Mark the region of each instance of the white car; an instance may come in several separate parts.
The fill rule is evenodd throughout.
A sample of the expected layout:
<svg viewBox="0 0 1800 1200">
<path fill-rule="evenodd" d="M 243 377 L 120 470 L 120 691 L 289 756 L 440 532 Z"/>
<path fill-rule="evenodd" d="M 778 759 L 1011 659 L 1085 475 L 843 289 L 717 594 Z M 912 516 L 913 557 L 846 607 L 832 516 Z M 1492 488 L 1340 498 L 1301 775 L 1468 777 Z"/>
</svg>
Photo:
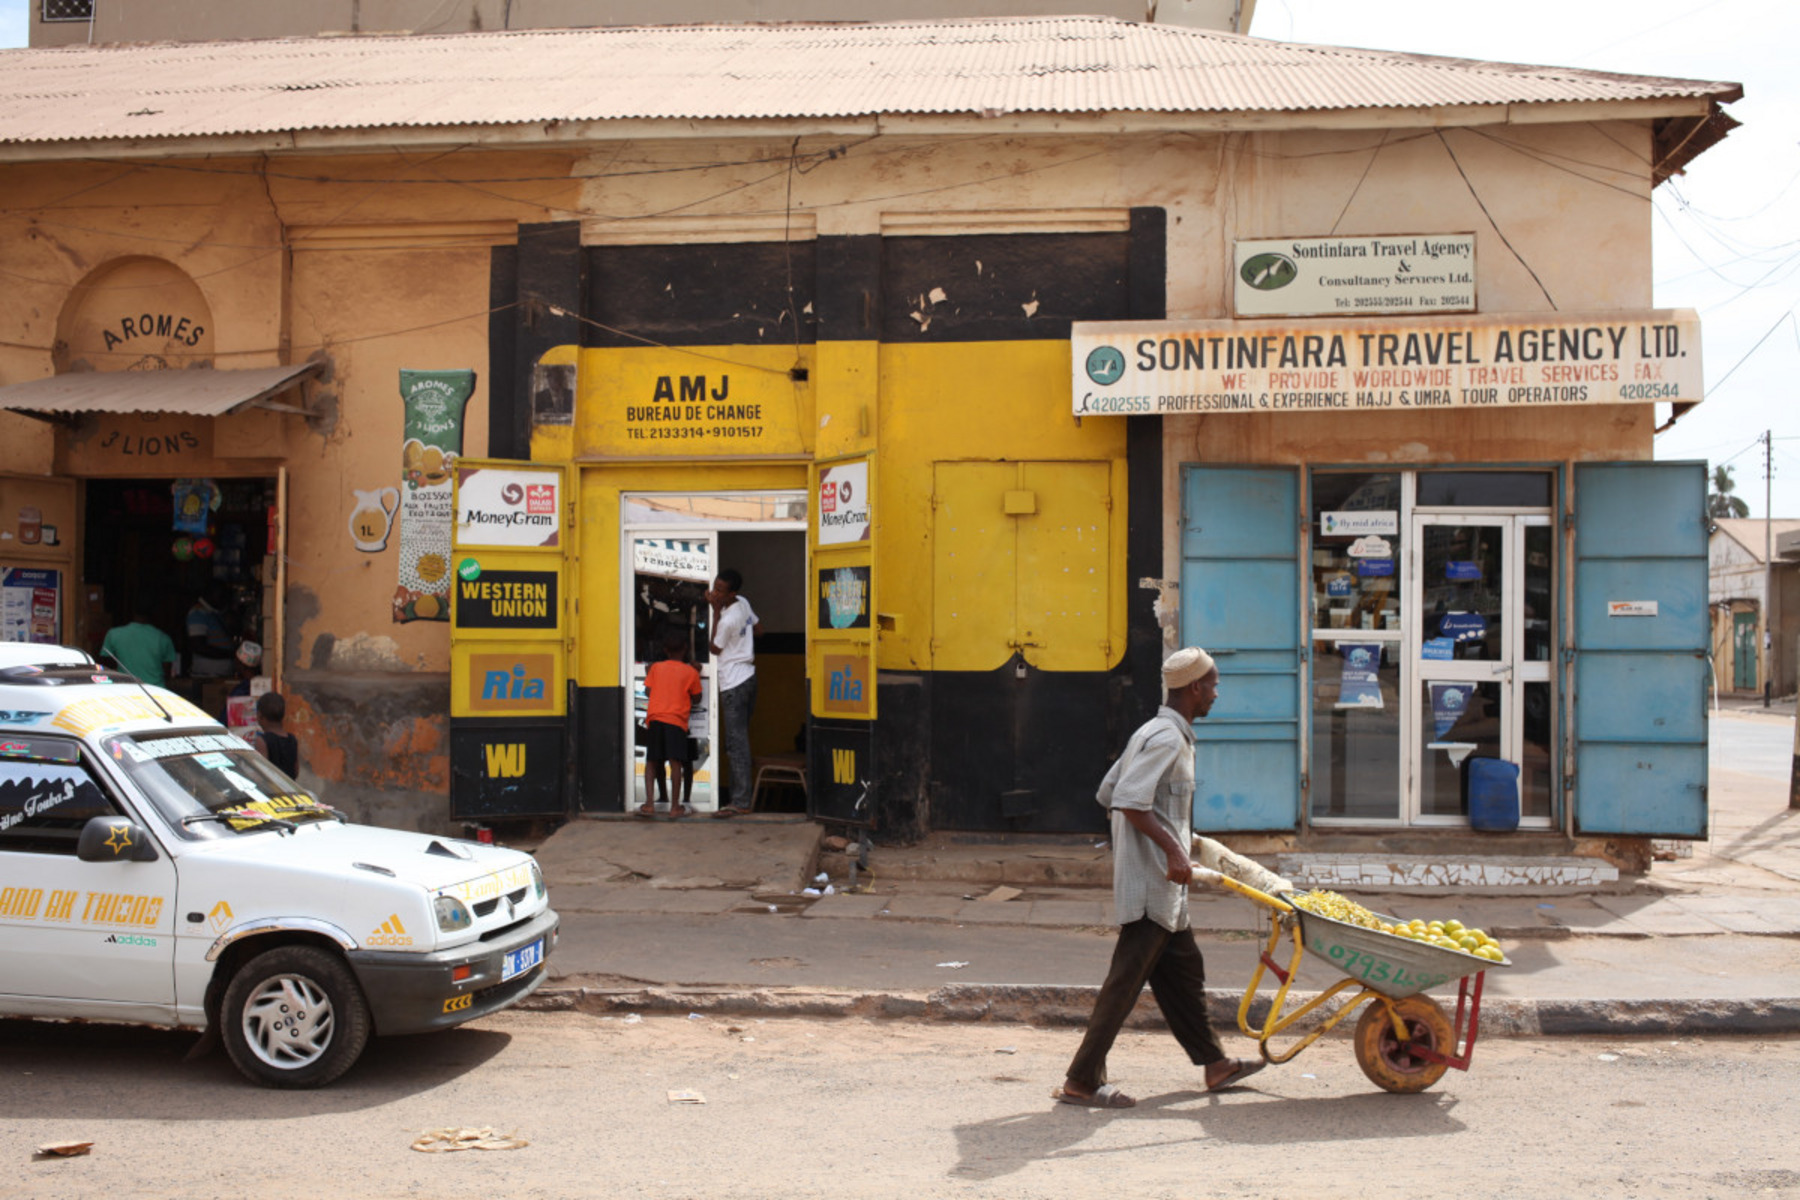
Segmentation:
<svg viewBox="0 0 1800 1200">
<path fill-rule="evenodd" d="M 509 1007 L 541 985 L 559 931 L 540 868 L 524 853 L 468 841 L 349 824 L 215 721 L 178 696 L 59 647 L 0 645 L 0 1016 L 117 1021 L 202 1029 L 221 1038 L 235 1066 L 256 1083 L 289 1088 L 323 1086 L 351 1068 L 371 1035 L 437 1030 Z"/>
</svg>

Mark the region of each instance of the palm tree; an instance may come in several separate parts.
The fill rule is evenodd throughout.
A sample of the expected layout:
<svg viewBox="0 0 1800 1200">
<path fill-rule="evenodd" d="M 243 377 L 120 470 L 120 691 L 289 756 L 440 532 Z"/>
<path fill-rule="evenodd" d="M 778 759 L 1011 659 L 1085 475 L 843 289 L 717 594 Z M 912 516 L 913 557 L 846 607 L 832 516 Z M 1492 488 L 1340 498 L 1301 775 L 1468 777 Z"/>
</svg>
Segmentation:
<svg viewBox="0 0 1800 1200">
<path fill-rule="evenodd" d="M 1732 476 L 1732 467 L 1720 465 L 1713 468 L 1711 483 L 1712 492 L 1707 499 L 1707 515 L 1711 518 L 1748 518 L 1749 508 L 1744 500 L 1732 494 L 1735 488 L 1735 482 Z"/>
</svg>

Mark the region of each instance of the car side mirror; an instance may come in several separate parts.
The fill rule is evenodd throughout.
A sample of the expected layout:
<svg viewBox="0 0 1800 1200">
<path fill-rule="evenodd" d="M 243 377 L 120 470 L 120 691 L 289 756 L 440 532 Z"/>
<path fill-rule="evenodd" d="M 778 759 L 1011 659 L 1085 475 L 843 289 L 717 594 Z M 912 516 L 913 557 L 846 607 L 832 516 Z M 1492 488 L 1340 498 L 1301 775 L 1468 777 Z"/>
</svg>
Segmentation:
<svg viewBox="0 0 1800 1200">
<path fill-rule="evenodd" d="M 77 859 L 86 862 L 141 862 L 156 861 L 158 857 L 156 849 L 145 829 L 123 817 L 95 816 L 83 826 L 77 846 Z"/>
</svg>

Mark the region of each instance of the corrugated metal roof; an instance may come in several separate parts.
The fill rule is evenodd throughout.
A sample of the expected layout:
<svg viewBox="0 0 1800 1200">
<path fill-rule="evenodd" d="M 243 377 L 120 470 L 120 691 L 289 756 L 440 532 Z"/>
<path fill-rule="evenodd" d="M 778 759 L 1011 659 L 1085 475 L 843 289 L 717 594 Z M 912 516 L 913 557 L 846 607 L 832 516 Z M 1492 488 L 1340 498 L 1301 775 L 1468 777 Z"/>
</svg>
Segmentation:
<svg viewBox="0 0 1800 1200">
<path fill-rule="evenodd" d="M 1685 97 L 1738 98 L 1738 85 L 1281 43 L 1204 30 L 1092 17 L 855 24 L 702 25 L 8 50 L 0 58 L 0 144 L 206 137 L 326 130 L 513 125 L 634 119 L 848 118 L 885 114 L 1096 113 L 1209 113 L 1636 101 Z"/>
<path fill-rule="evenodd" d="M 321 368 L 318 362 L 271 368 L 76 372 L 0 387 L 0 409 L 69 414 L 100 412 L 151 413 L 164 412 L 216 416 L 276 394 Z"/>
<path fill-rule="evenodd" d="M 1783 540 L 1800 531 L 1800 519 L 1775 519 L 1771 522 L 1754 518 L 1714 518 L 1713 524 L 1740 544 L 1758 564 L 1765 561 L 1765 542 L 1769 531 L 1773 533 L 1776 544 L 1776 557 L 1781 560 L 1786 554 L 1786 548 L 1781 544 Z"/>
</svg>

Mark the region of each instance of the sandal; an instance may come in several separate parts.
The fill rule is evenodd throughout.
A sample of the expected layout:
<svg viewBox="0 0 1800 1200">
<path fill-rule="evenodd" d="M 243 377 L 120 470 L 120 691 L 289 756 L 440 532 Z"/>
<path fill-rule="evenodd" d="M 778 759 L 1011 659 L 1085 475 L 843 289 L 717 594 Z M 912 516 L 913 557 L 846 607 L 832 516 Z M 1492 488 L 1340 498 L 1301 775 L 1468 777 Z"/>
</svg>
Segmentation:
<svg viewBox="0 0 1800 1200">
<path fill-rule="evenodd" d="M 1112 1084 L 1105 1084 L 1091 1094 L 1085 1095 L 1074 1093 L 1059 1087 L 1050 1095 L 1060 1103 L 1090 1108 L 1121 1109 L 1134 1107 L 1137 1101 Z"/>
<path fill-rule="evenodd" d="M 1221 1091 L 1236 1086 L 1248 1077 L 1262 1070 L 1268 1064 L 1260 1061 L 1236 1060 L 1224 1060 L 1231 1063 L 1231 1069 L 1216 1082 L 1207 1084 L 1205 1089 L 1209 1092 Z"/>
</svg>

